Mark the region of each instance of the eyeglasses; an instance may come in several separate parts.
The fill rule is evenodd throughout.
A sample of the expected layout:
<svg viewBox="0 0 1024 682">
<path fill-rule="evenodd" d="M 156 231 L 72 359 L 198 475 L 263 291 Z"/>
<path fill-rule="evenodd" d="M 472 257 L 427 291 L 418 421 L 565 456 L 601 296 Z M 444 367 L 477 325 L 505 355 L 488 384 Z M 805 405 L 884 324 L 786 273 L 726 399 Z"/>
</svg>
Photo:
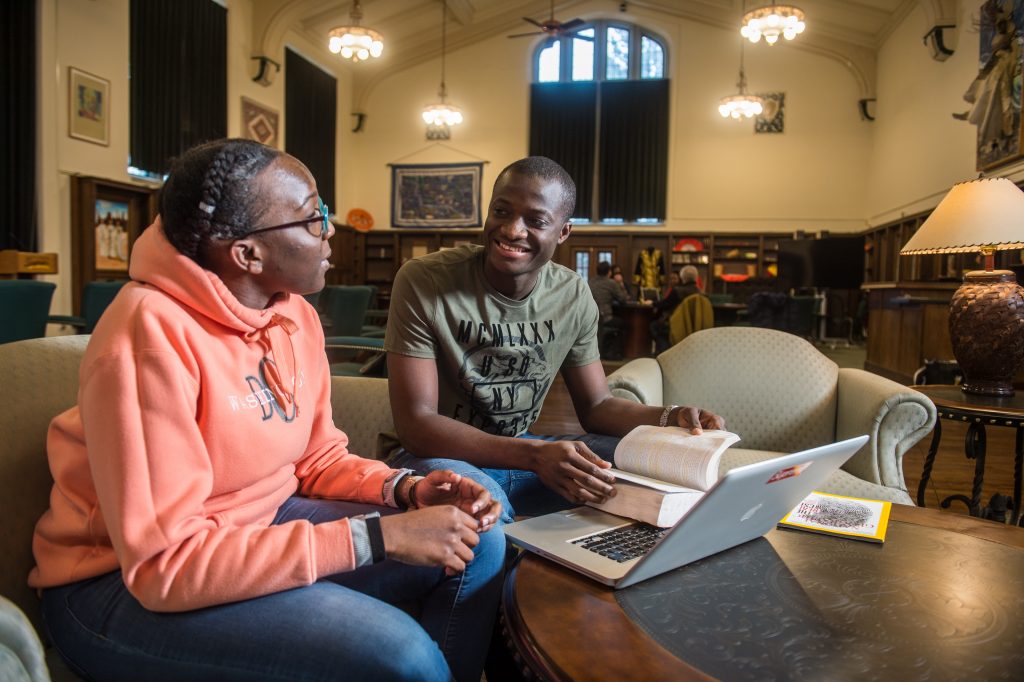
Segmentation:
<svg viewBox="0 0 1024 682">
<path fill-rule="evenodd" d="M 318 197 L 318 208 L 320 215 L 305 219 L 272 226 L 254 229 L 246 234 L 249 235 L 256 233 L 298 226 L 305 226 L 307 230 L 314 236 L 320 237 L 322 241 L 328 238 L 330 229 L 329 212 L 327 205 Z"/>
</svg>

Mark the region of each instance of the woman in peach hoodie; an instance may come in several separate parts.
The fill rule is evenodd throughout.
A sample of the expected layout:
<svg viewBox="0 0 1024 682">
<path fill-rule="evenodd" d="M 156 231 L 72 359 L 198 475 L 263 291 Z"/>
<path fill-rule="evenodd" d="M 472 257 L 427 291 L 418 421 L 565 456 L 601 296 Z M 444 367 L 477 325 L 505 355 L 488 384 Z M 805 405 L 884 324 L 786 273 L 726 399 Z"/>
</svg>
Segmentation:
<svg viewBox="0 0 1024 682">
<path fill-rule="evenodd" d="M 501 511 L 481 485 L 447 471 L 420 478 L 348 452 L 346 435 L 333 425 L 330 380 L 319 316 L 301 296 L 323 288 L 333 230 L 309 169 L 288 154 L 246 140 L 222 140 L 191 149 L 175 162 L 161 194 L 161 217 L 140 236 L 131 255 L 131 279 L 98 324 L 81 364 L 78 405 L 53 420 L 47 450 L 55 481 L 49 509 L 37 524 L 31 585 L 41 588 L 46 629 L 59 652 L 81 675 L 98 680 L 176 680 L 479 679 L 497 605 L 504 555 L 503 534 L 490 531 Z"/>
</svg>

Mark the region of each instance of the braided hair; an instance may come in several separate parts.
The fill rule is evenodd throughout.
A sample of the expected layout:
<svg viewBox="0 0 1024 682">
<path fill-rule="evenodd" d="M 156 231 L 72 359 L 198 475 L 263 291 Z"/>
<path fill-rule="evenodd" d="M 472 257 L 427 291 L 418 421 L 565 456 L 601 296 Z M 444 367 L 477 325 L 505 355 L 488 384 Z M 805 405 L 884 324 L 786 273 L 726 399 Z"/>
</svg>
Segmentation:
<svg viewBox="0 0 1024 682">
<path fill-rule="evenodd" d="M 576 185 L 569 173 L 560 165 L 548 157 L 540 156 L 529 156 L 514 162 L 503 169 L 496 178 L 496 182 L 508 174 L 514 174 L 525 177 L 535 177 L 550 181 L 556 181 L 562 187 L 562 200 L 559 207 L 564 215 L 563 221 L 571 218 L 576 202 Z"/>
<path fill-rule="evenodd" d="M 160 212 L 166 237 L 180 252 L 203 265 L 207 247 L 213 239 L 228 239 L 239 238 L 246 235 L 265 206 L 254 185 L 256 176 L 283 153 L 249 139 L 221 139 L 193 147 L 174 160 L 160 196 Z"/>
</svg>

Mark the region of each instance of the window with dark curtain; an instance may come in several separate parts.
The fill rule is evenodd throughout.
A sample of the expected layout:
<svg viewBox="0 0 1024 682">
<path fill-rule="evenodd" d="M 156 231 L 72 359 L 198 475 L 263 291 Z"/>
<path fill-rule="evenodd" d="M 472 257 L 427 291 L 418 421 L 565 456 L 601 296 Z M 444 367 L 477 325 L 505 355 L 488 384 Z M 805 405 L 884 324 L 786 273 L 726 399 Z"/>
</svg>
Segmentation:
<svg viewBox="0 0 1024 682">
<path fill-rule="evenodd" d="M 577 83 L 540 83 L 532 85 L 530 108 L 530 155 L 545 156 L 558 162 L 569 174 L 577 184 L 577 199 L 573 217 L 590 220 L 592 211 L 594 157 L 595 153 L 594 140 L 596 125 L 596 84 L 592 82 Z"/>
<path fill-rule="evenodd" d="M 38 249 L 36 199 L 36 82 L 37 78 L 36 55 L 36 0 L 7 0 L 0 4 L 0 35 L 2 39 L 0 72 L 4 86 L 4 96 L 0 105 L 0 127 L 4 134 L 4 150 L 0 164 L 0 244 L 0 249 L 14 249 L 32 251 Z"/>
<path fill-rule="evenodd" d="M 336 127 L 336 102 L 337 84 L 336 79 L 292 50 L 287 50 L 285 62 L 285 141 L 286 151 L 304 163 L 314 176 L 320 196 L 332 211 L 337 210 L 334 199 Z"/>
<path fill-rule="evenodd" d="M 227 136 L 227 9 L 211 0 L 130 0 L 130 108 L 131 124 L 130 151 L 131 165 L 151 173 L 165 174 L 172 159 L 194 145 Z"/>
<path fill-rule="evenodd" d="M 665 221 L 667 206 L 669 111 L 670 110 L 665 42 L 641 26 L 615 21 L 597 20 L 584 27 L 534 48 L 534 82 L 531 88 L 530 121 L 530 154 L 547 156 L 559 162 L 576 181 L 580 194 L 573 217 L 593 222 L 650 224 Z"/>
<path fill-rule="evenodd" d="M 668 80 L 533 84 L 531 94 L 530 155 L 545 155 L 561 164 L 577 183 L 578 197 L 573 217 L 595 221 L 612 219 L 630 222 L 647 219 L 664 220 L 666 209 L 669 93 Z M 597 166 L 597 215 L 593 215 L 592 205 L 595 159 Z"/>
<path fill-rule="evenodd" d="M 603 218 L 619 218 L 629 222 L 646 219 L 663 220 L 666 212 L 669 89 L 667 80 L 602 82 L 600 96 L 600 115 L 601 127 L 599 151 L 600 162 L 599 215 Z"/>
</svg>

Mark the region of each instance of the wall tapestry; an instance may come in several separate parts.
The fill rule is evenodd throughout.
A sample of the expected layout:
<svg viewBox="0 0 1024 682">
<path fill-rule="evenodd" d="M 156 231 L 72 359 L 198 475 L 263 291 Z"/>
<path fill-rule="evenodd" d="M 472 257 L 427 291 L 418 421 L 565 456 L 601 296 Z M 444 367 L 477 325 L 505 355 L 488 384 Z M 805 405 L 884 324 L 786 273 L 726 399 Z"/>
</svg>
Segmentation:
<svg viewBox="0 0 1024 682">
<path fill-rule="evenodd" d="M 482 163 L 392 165 L 392 227 L 479 227 L 481 223 L 481 191 Z"/>
<path fill-rule="evenodd" d="M 260 142 L 271 147 L 278 147 L 279 116 L 276 111 L 250 99 L 241 97 L 242 129 L 243 137 Z"/>
</svg>

